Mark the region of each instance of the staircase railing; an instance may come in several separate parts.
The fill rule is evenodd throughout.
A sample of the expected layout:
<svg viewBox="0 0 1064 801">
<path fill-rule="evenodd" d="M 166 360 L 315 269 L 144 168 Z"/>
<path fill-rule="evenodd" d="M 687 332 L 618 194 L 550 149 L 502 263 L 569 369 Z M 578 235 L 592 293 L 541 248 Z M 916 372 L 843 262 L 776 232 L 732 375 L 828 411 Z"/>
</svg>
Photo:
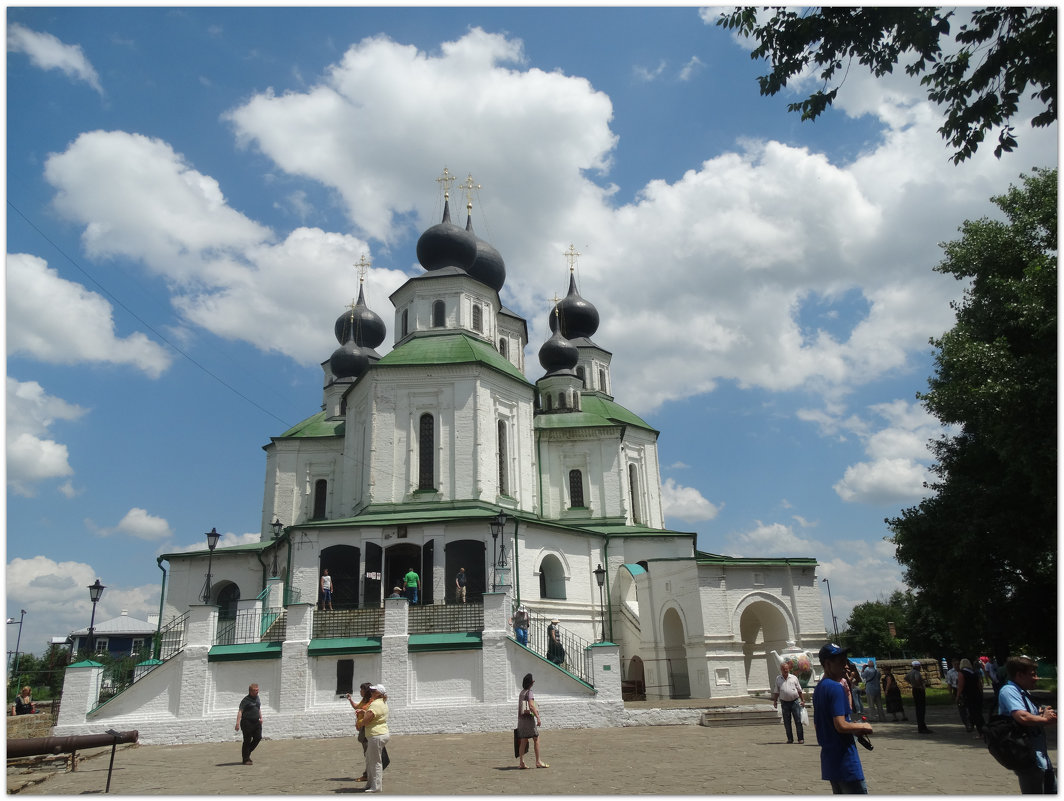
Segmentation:
<svg viewBox="0 0 1064 801">
<path fill-rule="evenodd" d="M 556 627 L 558 639 L 565 651 L 565 661 L 560 666 L 589 685 L 594 686 L 592 679 L 593 673 L 590 654 L 587 650 L 591 643 L 559 625 Z M 551 617 L 530 611 L 530 623 L 528 648 L 546 658 L 548 651 L 547 627 Z"/>
</svg>

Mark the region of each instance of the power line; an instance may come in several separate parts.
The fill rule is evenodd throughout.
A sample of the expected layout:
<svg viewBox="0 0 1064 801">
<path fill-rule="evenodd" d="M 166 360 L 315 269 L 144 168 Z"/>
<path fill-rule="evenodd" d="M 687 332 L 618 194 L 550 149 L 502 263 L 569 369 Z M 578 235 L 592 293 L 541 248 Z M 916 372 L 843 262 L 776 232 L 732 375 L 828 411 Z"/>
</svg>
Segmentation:
<svg viewBox="0 0 1064 801">
<path fill-rule="evenodd" d="M 98 281 L 92 275 L 70 256 L 8 199 L 7 205 L 17 214 L 67 261 L 90 281 L 105 295 L 175 352 L 227 389 L 254 407 L 278 421 L 287 428 L 291 428 L 292 424 L 284 420 L 232 386 L 179 347 L 170 341 L 150 324 L 131 309 Z"/>
</svg>

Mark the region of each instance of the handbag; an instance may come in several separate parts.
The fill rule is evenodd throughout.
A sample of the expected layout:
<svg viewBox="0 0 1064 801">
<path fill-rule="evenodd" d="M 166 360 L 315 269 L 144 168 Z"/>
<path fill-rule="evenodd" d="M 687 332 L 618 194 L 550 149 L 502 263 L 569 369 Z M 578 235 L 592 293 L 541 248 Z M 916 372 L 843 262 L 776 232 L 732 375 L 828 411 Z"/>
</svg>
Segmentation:
<svg viewBox="0 0 1064 801">
<path fill-rule="evenodd" d="M 520 743 L 519 730 L 515 727 L 513 730 L 513 741 L 514 757 L 519 759 L 520 755 L 519 749 Z"/>
<path fill-rule="evenodd" d="M 522 699 L 520 707 L 520 714 L 523 716 L 532 716 L 532 711 L 530 705 L 527 699 Z"/>
<path fill-rule="evenodd" d="M 800 709 L 800 720 L 803 726 L 809 726 L 809 720 L 807 708 L 803 704 Z"/>
</svg>

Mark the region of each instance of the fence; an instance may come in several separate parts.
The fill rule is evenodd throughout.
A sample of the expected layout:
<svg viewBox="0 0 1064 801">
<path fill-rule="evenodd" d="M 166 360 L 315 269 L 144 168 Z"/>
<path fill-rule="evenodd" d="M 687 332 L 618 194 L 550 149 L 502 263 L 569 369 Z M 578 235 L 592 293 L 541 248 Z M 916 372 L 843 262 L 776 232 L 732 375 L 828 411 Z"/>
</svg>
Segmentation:
<svg viewBox="0 0 1064 801">
<path fill-rule="evenodd" d="M 484 631 L 484 612 L 482 603 L 467 602 L 463 604 L 411 606 L 408 610 L 408 633 L 413 634 Z"/>
<path fill-rule="evenodd" d="M 590 654 L 587 649 L 592 644 L 560 626 L 555 626 L 558 638 L 565 652 L 565 660 L 562 667 L 588 684 L 593 686 L 592 677 L 593 672 Z M 551 618 L 530 612 L 530 623 L 528 648 L 545 657 L 548 649 L 547 626 Z"/>
<path fill-rule="evenodd" d="M 157 650 L 155 658 L 165 662 L 184 648 L 187 641 L 187 635 L 189 612 L 186 613 L 172 620 L 160 629 L 158 636 Z"/>
<path fill-rule="evenodd" d="M 377 607 L 357 609 L 339 610 L 327 612 L 315 612 L 313 620 L 312 638 L 316 639 L 327 638 L 378 637 L 383 636 L 384 620 L 384 609 Z"/>
<path fill-rule="evenodd" d="M 215 645 L 226 645 L 284 641 L 286 637 L 286 625 L 287 619 L 286 610 L 282 608 L 252 608 L 238 610 L 233 618 L 219 619 L 215 641 Z"/>
</svg>

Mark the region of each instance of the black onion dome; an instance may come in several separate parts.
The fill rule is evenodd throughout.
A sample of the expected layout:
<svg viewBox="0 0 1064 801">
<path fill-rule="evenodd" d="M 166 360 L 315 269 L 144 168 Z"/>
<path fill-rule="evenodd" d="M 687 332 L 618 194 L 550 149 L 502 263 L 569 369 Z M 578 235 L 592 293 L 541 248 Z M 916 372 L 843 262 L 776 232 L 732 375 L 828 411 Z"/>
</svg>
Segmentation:
<svg viewBox="0 0 1064 801">
<path fill-rule="evenodd" d="M 575 276 L 571 274 L 568 295 L 556 305 L 557 314 L 552 310 L 549 320 L 550 329 L 555 332 L 560 318 L 563 335 L 568 339 L 589 338 L 596 332 L 599 324 L 599 314 L 595 306 L 581 297 L 576 288 Z"/>
<path fill-rule="evenodd" d="M 329 362 L 331 371 L 337 379 L 350 378 L 358 378 L 366 373 L 370 365 L 370 359 L 365 349 L 356 343 L 353 339 L 349 339 L 331 355 Z"/>
<path fill-rule="evenodd" d="M 498 250 L 486 242 L 476 237 L 470 215 L 467 219 L 466 231 L 473 235 L 476 239 L 477 251 L 474 263 L 466 270 L 473 278 L 497 291 L 501 291 L 505 281 L 505 265 L 502 257 Z"/>
<path fill-rule="evenodd" d="M 548 374 L 563 371 L 571 371 L 576 365 L 579 359 L 579 350 L 559 332 L 555 331 L 553 335 L 541 346 L 539 353 L 540 364 L 547 370 Z"/>
<path fill-rule="evenodd" d="M 446 199 L 442 222 L 426 230 L 417 241 L 416 252 L 419 263 L 427 270 L 431 271 L 453 266 L 465 270 L 472 265 L 477 255 L 477 240 L 473 234 L 451 223 L 448 203 Z"/>
<path fill-rule="evenodd" d="M 359 295 L 354 308 L 346 311 L 337 319 L 334 325 L 334 333 L 338 341 L 342 344 L 353 338 L 356 344 L 371 348 L 376 348 L 386 339 L 386 325 L 379 315 L 369 309 L 365 302 L 363 289 L 360 285 Z"/>
</svg>

